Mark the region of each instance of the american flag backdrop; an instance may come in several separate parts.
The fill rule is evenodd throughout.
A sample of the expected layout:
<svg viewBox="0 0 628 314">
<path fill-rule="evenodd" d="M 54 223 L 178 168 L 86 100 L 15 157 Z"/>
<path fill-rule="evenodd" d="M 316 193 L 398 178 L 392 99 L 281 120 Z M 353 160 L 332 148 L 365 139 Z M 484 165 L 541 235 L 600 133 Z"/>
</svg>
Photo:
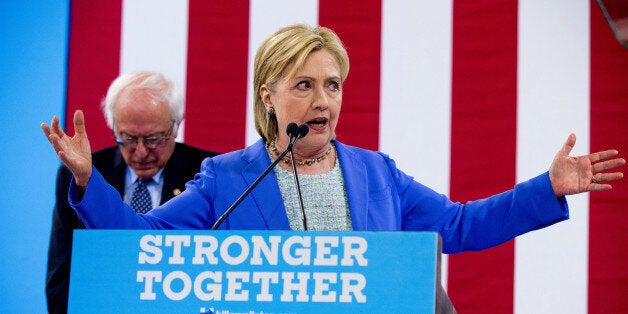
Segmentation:
<svg viewBox="0 0 628 314">
<path fill-rule="evenodd" d="M 252 60 L 259 43 L 275 29 L 297 22 L 332 27 L 346 44 L 352 66 L 344 88 L 344 101 L 337 135 L 342 142 L 390 154 L 401 168 L 423 183 L 459 202 L 477 199 L 511 188 L 515 184 L 545 171 L 571 131 L 578 136 L 573 155 L 617 147 L 625 159 L 628 151 L 628 51 L 619 44 L 594 0 L 416 0 L 412 1 L 378 0 L 347 1 L 313 0 L 233 0 L 229 1 L 177 0 L 74 0 L 71 6 L 66 123 L 70 131 L 72 112 L 83 109 L 93 150 L 114 144 L 98 106 L 108 86 L 119 73 L 140 70 L 159 71 L 174 79 L 186 95 L 186 118 L 178 140 L 207 149 L 223 152 L 239 149 L 257 140 L 252 113 Z M 492 249 L 446 256 L 442 279 L 458 313 L 628 313 L 628 185 L 625 179 L 608 192 L 570 196 L 571 219 L 550 228 L 528 234 Z"/>
</svg>

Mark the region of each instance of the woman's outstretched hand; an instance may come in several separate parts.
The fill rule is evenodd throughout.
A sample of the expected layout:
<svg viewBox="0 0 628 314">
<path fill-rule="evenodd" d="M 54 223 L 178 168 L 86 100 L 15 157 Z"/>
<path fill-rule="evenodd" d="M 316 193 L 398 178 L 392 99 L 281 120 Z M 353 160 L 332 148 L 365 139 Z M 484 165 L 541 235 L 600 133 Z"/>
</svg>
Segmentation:
<svg viewBox="0 0 628 314">
<path fill-rule="evenodd" d="M 609 190 L 613 187 L 608 182 L 623 178 L 623 172 L 605 172 L 608 170 L 616 168 L 625 164 L 624 158 L 612 158 L 618 155 L 618 150 L 607 150 L 576 157 L 568 156 L 576 142 L 576 135 L 570 134 L 567 140 L 555 157 L 550 167 L 549 172 L 550 182 L 556 196 L 570 195 L 584 192 Z"/>
<path fill-rule="evenodd" d="M 91 150 L 88 138 L 85 129 L 84 113 L 80 110 L 75 111 L 73 122 L 75 133 L 73 137 L 68 136 L 61 128 L 59 124 L 59 119 L 56 115 L 52 118 L 51 127 L 44 123 L 41 124 L 41 127 L 48 140 L 52 145 L 55 151 L 63 163 L 67 166 L 74 176 L 75 182 L 77 186 L 84 190 L 86 188 L 92 172 L 92 165 Z"/>
</svg>

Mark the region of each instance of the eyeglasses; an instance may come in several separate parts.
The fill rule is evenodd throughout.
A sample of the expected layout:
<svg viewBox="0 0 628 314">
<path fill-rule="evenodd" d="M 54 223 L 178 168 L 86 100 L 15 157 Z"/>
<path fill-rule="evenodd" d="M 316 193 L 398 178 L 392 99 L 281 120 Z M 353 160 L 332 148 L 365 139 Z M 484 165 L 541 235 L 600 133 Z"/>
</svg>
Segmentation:
<svg viewBox="0 0 628 314">
<path fill-rule="evenodd" d="M 133 150 L 136 149 L 140 141 L 141 141 L 148 150 L 152 150 L 162 146 L 170 139 L 173 132 L 174 126 L 174 120 L 168 132 L 162 132 L 162 135 L 157 134 L 146 137 L 137 137 L 128 135 L 123 133 L 120 137 L 113 137 L 117 144 L 127 149 Z"/>
</svg>

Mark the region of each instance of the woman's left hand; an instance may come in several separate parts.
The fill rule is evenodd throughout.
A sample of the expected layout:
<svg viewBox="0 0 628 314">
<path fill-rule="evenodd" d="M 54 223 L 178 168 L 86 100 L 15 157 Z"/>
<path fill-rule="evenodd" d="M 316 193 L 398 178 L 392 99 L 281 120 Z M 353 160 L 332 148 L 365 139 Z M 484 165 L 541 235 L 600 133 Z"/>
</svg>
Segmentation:
<svg viewBox="0 0 628 314">
<path fill-rule="evenodd" d="M 556 197 L 594 191 L 603 191 L 612 189 L 612 186 L 606 182 L 623 179 L 623 172 L 604 172 L 610 169 L 616 168 L 625 164 L 624 158 L 618 158 L 608 159 L 618 155 L 618 150 L 607 150 L 576 157 L 568 156 L 575 145 L 576 141 L 576 134 L 570 134 L 567 140 L 555 157 L 550 167 L 549 172 L 550 181 Z"/>
</svg>

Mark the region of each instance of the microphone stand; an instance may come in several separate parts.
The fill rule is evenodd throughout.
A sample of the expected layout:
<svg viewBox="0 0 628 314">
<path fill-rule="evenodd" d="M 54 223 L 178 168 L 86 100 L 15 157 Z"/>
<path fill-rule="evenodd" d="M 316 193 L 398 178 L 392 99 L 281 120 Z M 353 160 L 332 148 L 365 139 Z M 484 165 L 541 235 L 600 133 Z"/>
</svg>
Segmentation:
<svg viewBox="0 0 628 314">
<path fill-rule="evenodd" d="M 290 150 L 291 152 L 293 147 L 296 140 L 300 138 L 297 134 L 293 134 L 296 129 L 296 124 L 293 126 L 289 124 L 288 131 L 290 136 L 290 140 L 288 146 L 275 160 L 270 166 L 266 168 L 264 172 L 254 181 L 252 185 L 247 188 L 241 195 L 218 219 L 214 224 L 210 230 L 216 230 L 224 221 L 230 214 L 243 200 L 261 181 L 268 173 L 272 169 L 281 161 Z"/>
<path fill-rule="evenodd" d="M 301 192 L 295 160 L 293 152 L 293 147 L 290 147 L 289 149 L 295 185 L 298 197 L 300 208 L 302 215 L 302 219 L 304 230 L 307 231 L 308 229 L 307 224 L 307 220 L 302 197 Z M 296 137 L 295 140 L 304 137 L 309 132 L 309 128 L 304 123 L 296 128 L 292 128 L 292 133 Z"/>
<path fill-rule="evenodd" d="M 290 153 L 291 163 L 293 171 L 294 179 L 295 184 L 299 202 L 300 208 L 302 215 L 303 226 L 305 231 L 307 231 L 308 230 L 307 225 L 307 221 L 303 203 L 300 187 L 297 171 L 296 165 L 293 153 L 292 147 L 291 146 L 289 151 Z"/>
</svg>

